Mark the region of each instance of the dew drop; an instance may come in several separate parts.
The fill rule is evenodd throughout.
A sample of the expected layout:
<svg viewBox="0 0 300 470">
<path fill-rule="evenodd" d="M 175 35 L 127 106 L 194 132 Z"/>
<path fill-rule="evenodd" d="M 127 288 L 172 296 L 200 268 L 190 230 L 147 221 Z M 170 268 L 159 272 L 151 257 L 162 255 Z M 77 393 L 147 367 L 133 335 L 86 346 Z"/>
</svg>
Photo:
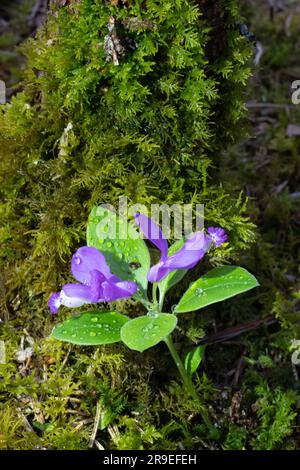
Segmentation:
<svg viewBox="0 0 300 470">
<path fill-rule="evenodd" d="M 94 323 L 98 322 L 98 317 L 92 317 L 90 321 Z"/>
<path fill-rule="evenodd" d="M 77 257 L 74 257 L 74 262 L 77 266 L 78 265 L 81 263 L 81 258 L 79 256 L 75 256 Z"/>
<path fill-rule="evenodd" d="M 202 296 L 204 291 L 202 290 L 204 289 L 198 288 L 195 290 L 195 295 L 198 296 Z"/>
<path fill-rule="evenodd" d="M 67 330 L 63 330 L 62 332 L 63 334 L 67 334 Z"/>
<path fill-rule="evenodd" d="M 120 244 L 121 247 L 124 247 L 125 246 L 125 242 L 123 241 L 121 241 Z"/>
<path fill-rule="evenodd" d="M 149 310 L 148 315 L 153 318 L 156 318 L 158 316 L 157 312 L 153 310 Z"/>
<path fill-rule="evenodd" d="M 107 223 L 103 228 L 103 230 L 106 234 L 107 233 L 109 228 Z"/>
<path fill-rule="evenodd" d="M 74 333 L 71 335 L 72 338 L 76 338 L 77 335 Z"/>
<path fill-rule="evenodd" d="M 90 332 L 89 336 L 91 337 L 95 337 L 96 336 L 96 332 L 92 332 L 94 331 Z"/>
<path fill-rule="evenodd" d="M 112 246 L 112 244 L 109 240 L 106 244 L 108 248 L 111 248 Z"/>
</svg>

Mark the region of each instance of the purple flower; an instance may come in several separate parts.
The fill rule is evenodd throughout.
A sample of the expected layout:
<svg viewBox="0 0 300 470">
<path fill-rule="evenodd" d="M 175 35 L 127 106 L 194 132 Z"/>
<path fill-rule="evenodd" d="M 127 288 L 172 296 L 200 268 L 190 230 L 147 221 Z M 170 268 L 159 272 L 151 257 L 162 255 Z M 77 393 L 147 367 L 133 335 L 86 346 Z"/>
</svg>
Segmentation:
<svg viewBox="0 0 300 470">
<path fill-rule="evenodd" d="M 223 228 L 209 227 L 207 230 L 208 233 L 208 237 L 213 243 L 216 247 L 220 246 L 222 244 L 227 241 L 227 236 Z"/>
<path fill-rule="evenodd" d="M 73 308 L 81 306 L 85 304 L 103 302 L 107 302 L 123 298 L 129 297 L 135 293 L 137 289 L 137 285 L 133 282 L 129 281 L 123 281 L 111 273 L 104 256 L 100 251 L 93 247 L 84 246 L 78 249 L 72 258 L 71 269 L 73 275 L 80 283 L 68 284 L 64 285 L 61 291 L 50 296 L 48 303 L 51 313 L 55 314 L 61 305 Z"/>
<path fill-rule="evenodd" d="M 226 235 L 223 229 L 211 228 L 209 229 L 209 235 L 199 231 L 194 233 L 184 244 L 180 250 L 172 255 L 168 257 L 168 245 L 162 231 L 151 219 L 142 214 L 138 213 L 135 216 L 135 220 L 146 237 L 158 248 L 161 253 L 160 261 L 156 265 L 152 266 L 148 273 L 148 281 L 153 282 L 159 282 L 167 275 L 171 272 L 177 269 L 191 269 L 202 259 L 212 244 L 218 246 L 227 239 Z"/>
</svg>

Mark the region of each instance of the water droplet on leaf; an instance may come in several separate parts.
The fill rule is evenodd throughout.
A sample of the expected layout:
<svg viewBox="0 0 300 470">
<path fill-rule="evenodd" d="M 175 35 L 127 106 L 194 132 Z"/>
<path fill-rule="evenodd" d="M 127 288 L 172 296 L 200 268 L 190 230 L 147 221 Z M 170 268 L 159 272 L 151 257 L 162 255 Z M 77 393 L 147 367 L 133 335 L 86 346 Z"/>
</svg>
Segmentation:
<svg viewBox="0 0 300 470">
<path fill-rule="evenodd" d="M 198 287 L 195 291 L 195 295 L 198 296 L 199 296 L 203 295 L 203 291 L 204 293 L 203 289 L 199 288 Z"/>
</svg>

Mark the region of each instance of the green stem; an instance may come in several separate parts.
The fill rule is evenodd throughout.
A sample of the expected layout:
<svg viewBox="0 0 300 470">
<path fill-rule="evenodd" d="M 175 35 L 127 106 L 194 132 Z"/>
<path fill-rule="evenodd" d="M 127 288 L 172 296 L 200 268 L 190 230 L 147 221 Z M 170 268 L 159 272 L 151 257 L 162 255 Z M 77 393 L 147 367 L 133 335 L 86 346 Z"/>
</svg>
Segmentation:
<svg viewBox="0 0 300 470">
<path fill-rule="evenodd" d="M 157 298 L 157 288 L 158 286 L 156 282 L 154 284 L 153 282 L 152 289 L 152 299 L 153 305 L 157 306 L 158 303 Z"/>
<path fill-rule="evenodd" d="M 158 308 L 159 312 L 161 312 L 163 308 L 165 294 L 160 295 L 162 294 L 160 294 L 159 304 Z"/>
<path fill-rule="evenodd" d="M 188 375 L 180 358 L 177 352 L 171 337 L 169 334 L 164 340 L 167 345 L 169 350 L 176 365 L 179 371 L 185 386 L 190 395 L 200 406 L 200 414 L 204 422 L 213 435 L 216 430 L 211 422 L 207 413 L 204 409 L 197 392 L 193 384 L 191 379 Z"/>
</svg>

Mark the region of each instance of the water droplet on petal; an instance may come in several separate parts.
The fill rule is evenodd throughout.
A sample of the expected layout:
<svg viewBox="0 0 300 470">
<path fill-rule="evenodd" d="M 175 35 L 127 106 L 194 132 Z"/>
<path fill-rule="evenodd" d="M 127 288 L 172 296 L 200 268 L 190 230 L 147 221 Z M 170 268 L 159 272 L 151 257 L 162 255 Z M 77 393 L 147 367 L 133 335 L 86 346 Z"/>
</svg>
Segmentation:
<svg viewBox="0 0 300 470">
<path fill-rule="evenodd" d="M 78 265 L 81 263 L 81 258 L 78 256 L 77 255 L 74 259 L 74 263 Z"/>
</svg>

